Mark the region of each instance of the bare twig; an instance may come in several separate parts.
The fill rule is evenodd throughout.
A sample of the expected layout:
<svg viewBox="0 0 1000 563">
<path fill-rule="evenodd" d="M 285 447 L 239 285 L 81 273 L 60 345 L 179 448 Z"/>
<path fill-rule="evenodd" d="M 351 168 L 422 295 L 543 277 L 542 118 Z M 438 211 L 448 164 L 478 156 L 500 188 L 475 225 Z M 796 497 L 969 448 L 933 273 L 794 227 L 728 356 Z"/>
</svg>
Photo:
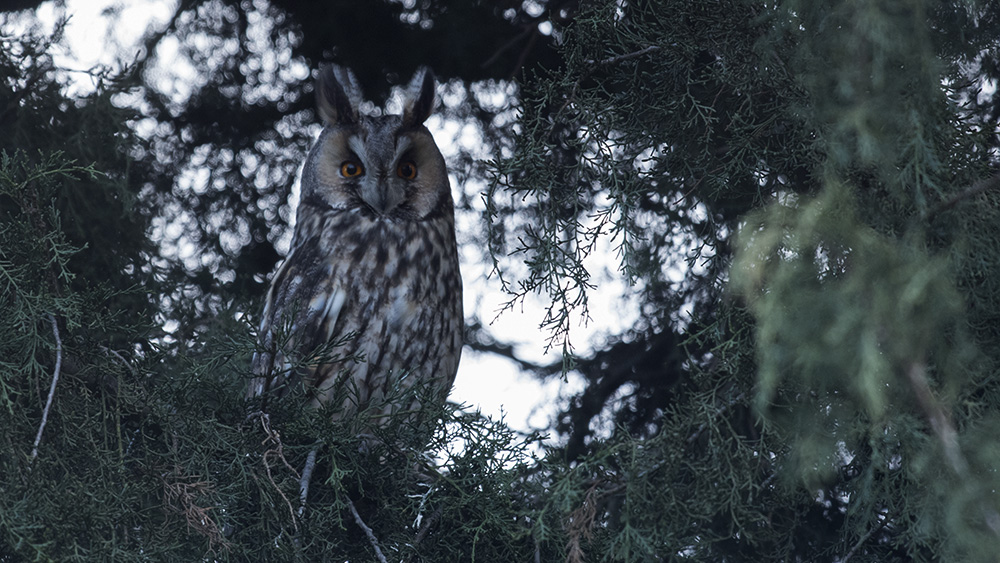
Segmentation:
<svg viewBox="0 0 1000 563">
<path fill-rule="evenodd" d="M 126 368 L 131 375 L 135 375 L 135 371 L 126 359 L 118 352 L 114 350 L 104 346 L 99 346 L 104 352 L 113 356 Z"/>
<path fill-rule="evenodd" d="M 523 67 L 528 55 L 533 48 L 541 34 L 536 32 L 529 35 L 527 43 L 520 53 L 514 67 L 509 75 L 509 79 L 513 80 L 516 73 Z"/>
<path fill-rule="evenodd" d="M 503 53 L 532 33 L 536 31 L 538 25 L 533 22 L 530 22 L 523 27 L 522 31 L 506 42 L 490 57 L 480 65 L 480 68 L 485 68 L 491 65 L 498 60 Z"/>
<path fill-rule="evenodd" d="M 631 53 L 613 56 L 599 61 L 588 60 L 588 64 L 608 65 L 638 57 L 661 49 L 661 47 L 657 45 L 652 45 Z"/>
<path fill-rule="evenodd" d="M 896 517 L 895 513 L 891 515 L 886 514 L 882 521 L 876 526 L 872 528 L 860 538 L 842 559 L 840 559 L 839 563 L 847 563 L 862 545 L 867 541 L 876 533 L 887 525 L 890 521 Z"/>
<path fill-rule="evenodd" d="M 265 413 L 261 413 L 260 419 L 263 429 L 268 436 L 263 443 L 273 442 L 276 446 L 266 451 L 262 456 L 262 461 L 268 478 L 271 484 L 285 502 L 290 512 L 296 537 L 299 532 L 297 522 L 296 513 L 290 501 L 275 481 L 271 472 L 271 466 L 267 458 L 273 455 L 277 456 L 290 471 L 298 478 L 300 477 L 297 471 L 288 463 L 283 454 L 283 446 L 279 433 L 271 428 L 269 422 L 269 416 Z"/>
<path fill-rule="evenodd" d="M 29 466 L 37 456 L 38 448 L 44 429 L 45 428 L 59 378 L 62 364 L 62 345 L 57 322 L 52 314 L 46 314 L 51 323 L 56 345 L 56 357 L 52 380 L 46 404 L 43 410 L 41 422 L 33 446 L 29 461 Z"/>
<path fill-rule="evenodd" d="M 264 455 L 265 457 L 270 454 L 274 454 L 278 456 L 285 466 L 294 474 L 296 478 L 300 477 L 299 473 L 289 463 L 283 455 L 283 444 L 281 441 L 280 433 L 270 428 L 269 415 L 265 413 L 261 413 L 261 420 L 262 426 L 268 436 L 263 443 L 272 442 L 277 446 L 274 449 L 266 451 Z"/>
<path fill-rule="evenodd" d="M 482 324 L 478 320 L 466 327 L 465 336 L 465 346 L 474 351 L 496 355 L 516 363 L 521 370 L 546 375 L 561 371 L 562 360 L 545 365 L 532 362 L 523 359 L 518 356 L 513 345 L 498 341 L 484 331 Z"/>
<path fill-rule="evenodd" d="M 378 541 L 371 528 L 366 525 L 357 510 L 352 500 L 348 497 L 347 503 L 357 524 L 364 532 L 375 551 L 380 563 L 387 563 L 387 561 L 379 546 Z"/>
<path fill-rule="evenodd" d="M 315 467 L 316 459 L 319 447 L 319 445 L 309 452 L 302 474 L 300 481 L 300 506 L 298 511 L 299 517 L 303 516 L 305 510 L 310 482 L 312 473 Z"/>
</svg>

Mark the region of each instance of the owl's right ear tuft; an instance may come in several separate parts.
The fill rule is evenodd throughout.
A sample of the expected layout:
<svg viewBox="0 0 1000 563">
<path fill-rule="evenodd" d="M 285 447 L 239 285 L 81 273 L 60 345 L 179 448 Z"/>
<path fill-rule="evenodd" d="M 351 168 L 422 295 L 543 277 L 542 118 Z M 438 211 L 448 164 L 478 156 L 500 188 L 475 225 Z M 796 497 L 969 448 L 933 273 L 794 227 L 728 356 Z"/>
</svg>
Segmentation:
<svg viewBox="0 0 1000 563">
<path fill-rule="evenodd" d="M 334 125 L 354 123 L 358 121 L 358 108 L 363 98 L 357 80 L 350 70 L 335 64 L 331 64 L 320 69 L 316 84 L 317 107 L 321 118 L 328 125 Z"/>
<path fill-rule="evenodd" d="M 421 67 L 416 72 L 404 94 L 403 107 L 403 122 L 406 127 L 413 127 L 422 124 L 430 115 L 434 108 L 436 96 L 436 81 L 432 72 L 428 67 Z"/>
</svg>

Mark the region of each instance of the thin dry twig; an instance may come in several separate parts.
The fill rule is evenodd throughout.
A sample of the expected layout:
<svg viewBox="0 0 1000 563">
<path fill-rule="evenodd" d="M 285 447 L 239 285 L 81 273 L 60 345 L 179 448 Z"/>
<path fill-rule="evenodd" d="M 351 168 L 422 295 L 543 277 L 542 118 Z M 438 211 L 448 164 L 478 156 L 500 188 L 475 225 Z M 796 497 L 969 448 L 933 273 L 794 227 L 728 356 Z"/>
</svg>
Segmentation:
<svg viewBox="0 0 1000 563">
<path fill-rule="evenodd" d="M 301 518 L 305 510 L 310 482 L 312 473 L 315 467 L 316 459 L 319 447 L 319 445 L 310 451 L 307 457 L 306 463 L 300 479 L 300 505 L 298 513 Z"/>
<path fill-rule="evenodd" d="M 610 57 L 600 60 L 601 61 L 588 60 L 588 64 L 608 65 L 638 57 L 661 49 L 660 45 L 652 45 L 630 53 Z"/>
<path fill-rule="evenodd" d="M 196 503 L 198 495 L 207 496 L 213 492 L 213 488 L 210 482 L 183 475 L 179 466 L 175 466 L 174 470 L 163 477 L 164 495 L 164 503 L 171 511 L 183 515 L 188 527 L 209 540 L 210 550 L 219 545 L 227 552 L 231 547 L 221 530 L 209 513 L 217 507 L 201 507 Z"/>
<path fill-rule="evenodd" d="M 357 524 L 364 532 L 375 551 L 380 563 L 387 563 L 387 561 L 379 546 L 378 541 L 370 527 L 368 527 L 359 514 L 352 500 L 348 497 L 347 503 Z"/>
<path fill-rule="evenodd" d="M 274 443 L 275 447 L 264 452 L 265 458 L 271 455 L 277 455 L 285 467 L 292 471 L 296 478 L 300 478 L 299 472 L 292 467 L 283 455 L 283 444 L 281 441 L 280 433 L 272 429 L 269 422 L 269 415 L 262 413 L 261 418 L 262 427 L 267 435 L 267 437 L 261 444 Z"/>
<path fill-rule="evenodd" d="M 588 541 L 592 538 L 593 530 L 597 515 L 597 497 L 602 494 L 599 488 L 601 481 L 595 481 L 588 490 L 581 505 L 569 515 L 566 525 L 570 539 L 567 545 L 567 552 L 566 563 L 582 563 L 584 559 L 584 554 L 581 543 L 581 539 Z"/>
<path fill-rule="evenodd" d="M 269 422 L 269 416 L 265 413 L 261 413 L 260 418 L 262 426 L 268 437 L 261 444 L 266 444 L 271 443 L 275 444 L 273 448 L 266 450 L 262 456 L 262 461 L 269 481 L 285 502 L 289 510 L 292 520 L 293 528 L 297 536 L 299 532 L 297 521 L 296 512 L 291 502 L 274 480 L 271 471 L 271 465 L 268 461 L 270 457 L 277 456 L 286 467 L 294 474 L 297 479 L 302 479 L 299 474 L 287 461 L 283 454 L 283 446 L 279 433 L 271 428 Z"/>
<path fill-rule="evenodd" d="M 52 314 L 46 314 L 51 323 L 56 345 L 56 357 L 52 380 L 46 404 L 43 410 L 41 422 L 33 446 L 29 461 L 29 466 L 36 459 L 40 442 L 48 417 L 61 371 L 62 361 L 62 344 L 56 319 Z"/>
<path fill-rule="evenodd" d="M 524 25 L 522 31 L 516 35 L 495 51 L 495 53 L 479 66 L 482 68 L 487 68 L 499 59 L 504 52 L 511 48 L 530 34 L 537 31 L 537 26 L 532 24 L 535 22 L 529 22 L 529 24 Z"/>
<path fill-rule="evenodd" d="M 106 353 L 113 356 L 120 362 L 122 366 L 126 368 L 131 375 L 135 375 L 135 370 L 123 356 L 118 352 L 114 350 L 104 346 L 99 347 Z"/>
<path fill-rule="evenodd" d="M 896 517 L 896 513 L 891 515 L 887 514 L 878 525 L 873 527 L 859 539 L 843 558 L 841 559 L 839 563 L 847 563 L 862 545 L 867 541 L 876 533 L 882 529 L 891 521 Z"/>
</svg>

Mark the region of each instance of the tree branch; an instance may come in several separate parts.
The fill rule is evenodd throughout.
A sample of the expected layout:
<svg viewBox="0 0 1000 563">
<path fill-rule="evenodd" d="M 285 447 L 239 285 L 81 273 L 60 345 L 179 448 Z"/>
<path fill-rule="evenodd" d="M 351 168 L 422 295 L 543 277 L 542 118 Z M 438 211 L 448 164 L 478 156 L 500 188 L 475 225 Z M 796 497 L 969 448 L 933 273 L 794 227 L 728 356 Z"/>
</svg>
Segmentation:
<svg viewBox="0 0 1000 563">
<path fill-rule="evenodd" d="M 355 520 L 358 525 L 365 533 L 369 541 L 373 547 L 380 563 L 387 563 L 387 561 L 379 546 L 378 542 L 371 528 L 367 526 L 361 517 L 351 499 L 347 498 L 347 503 Z"/>
<path fill-rule="evenodd" d="M 930 221 L 938 214 L 951 208 L 963 201 L 990 190 L 997 189 L 1000 185 L 1000 173 L 988 178 L 980 181 L 965 190 L 938 204 L 929 210 L 927 214 L 927 220 Z"/>
<path fill-rule="evenodd" d="M 39 445 L 44 429 L 45 428 L 59 378 L 62 364 L 62 345 L 57 323 L 55 317 L 51 314 L 46 314 L 51 323 L 56 345 L 56 357 L 52 380 L 46 404 L 43 410 L 41 422 L 34 442 L 32 451 L 29 460 L 29 466 L 36 459 Z"/>
<path fill-rule="evenodd" d="M 886 514 L 885 518 L 878 525 L 873 527 L 860 538 L 858 540 L 852 547 L 844 557 L 838 563 L 847 563 L 862 545 L 867 541 L 876 533 L 887 525 L 892 519 L 896 517 L 896 514 Z"/>
<path fill-rule="evenodd" d="M 601 61 L 588 60 L 588 64 L 608 65 L 638 57 L 653 52 L 660 50 L 661 47 L 657 45 L 652 45 L 630 53 L 614 56 L 600 60 Z"/>
<path fill-rule="evenodd" d="M 404 562 L 409 563 L 413 560 L 417 546 L 421 543 L 428 533 L 430 529 L 437 521 L 443 513 L 443 507 L 438 507 L 435 511 L 423 524 L 416 535 L 411 545 L 410 545 L 414 550 L 407 558 Z"/>
<path fill-rule="evenodd" d="M 547 365 L 537 364 L 518 357 L 513 345 L 497 341 L 488 334 L 477 320 L 472 324 L 466 326 L 465 335 L 465 346 L 474 351 L 493 354 L 510 360 L 517 364 L 521 370 L 540 374 L 549 374 L 557 371 L 561 372 L 562 360 Z"/>
<path fill-rule="evenodd" d="M 310 482 L 312 473 L 315 467 L 317 453 L 320 446 L 319 444 L 309 452 L 300 480 L 300 506 L 298 512 L 300 518 L 304 513 L 307 500 Z"/>
</svg>

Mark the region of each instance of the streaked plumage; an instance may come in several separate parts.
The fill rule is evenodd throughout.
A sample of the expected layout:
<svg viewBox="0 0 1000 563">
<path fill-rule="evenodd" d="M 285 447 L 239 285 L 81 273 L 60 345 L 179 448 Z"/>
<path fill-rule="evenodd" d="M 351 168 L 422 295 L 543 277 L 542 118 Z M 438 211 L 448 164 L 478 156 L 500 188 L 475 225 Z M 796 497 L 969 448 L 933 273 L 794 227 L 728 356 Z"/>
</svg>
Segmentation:
<svg viewBox="0 0 1000 563">
<path fill-rule="evenodd" d="M 444 401 L 453 382 L 461 354 L 463 325 L 462 290 L 454 228 L 454 207 L 443 157 L 423 123 L 433 110 L 435 82 L 427 70 L 418 70 L 404 96 L 404 115 L 364 116 L 357 112 L 362 96 L 352 73 L 336 66 L 323 69 L 317 81 L 317 103 L 325 127 L 305 161 L 301 181 L 301 193 L 291 251 L 272 279 L 260 327 L 260 351 L 254 356 L 249 396 L 280 394 L 303 382 L 311 407 L 335 401 L 347 404 L 346 415 L 383 398 L 392 388 L 410 388 L 415 381 L 430 382 L 434 400 Z M 326 361 L 293 371 L 288 369 L 326 345 Z M 384 411 L 417 408 L 421 405 L 412 403 L 385 405 Z"/>
</svg>

